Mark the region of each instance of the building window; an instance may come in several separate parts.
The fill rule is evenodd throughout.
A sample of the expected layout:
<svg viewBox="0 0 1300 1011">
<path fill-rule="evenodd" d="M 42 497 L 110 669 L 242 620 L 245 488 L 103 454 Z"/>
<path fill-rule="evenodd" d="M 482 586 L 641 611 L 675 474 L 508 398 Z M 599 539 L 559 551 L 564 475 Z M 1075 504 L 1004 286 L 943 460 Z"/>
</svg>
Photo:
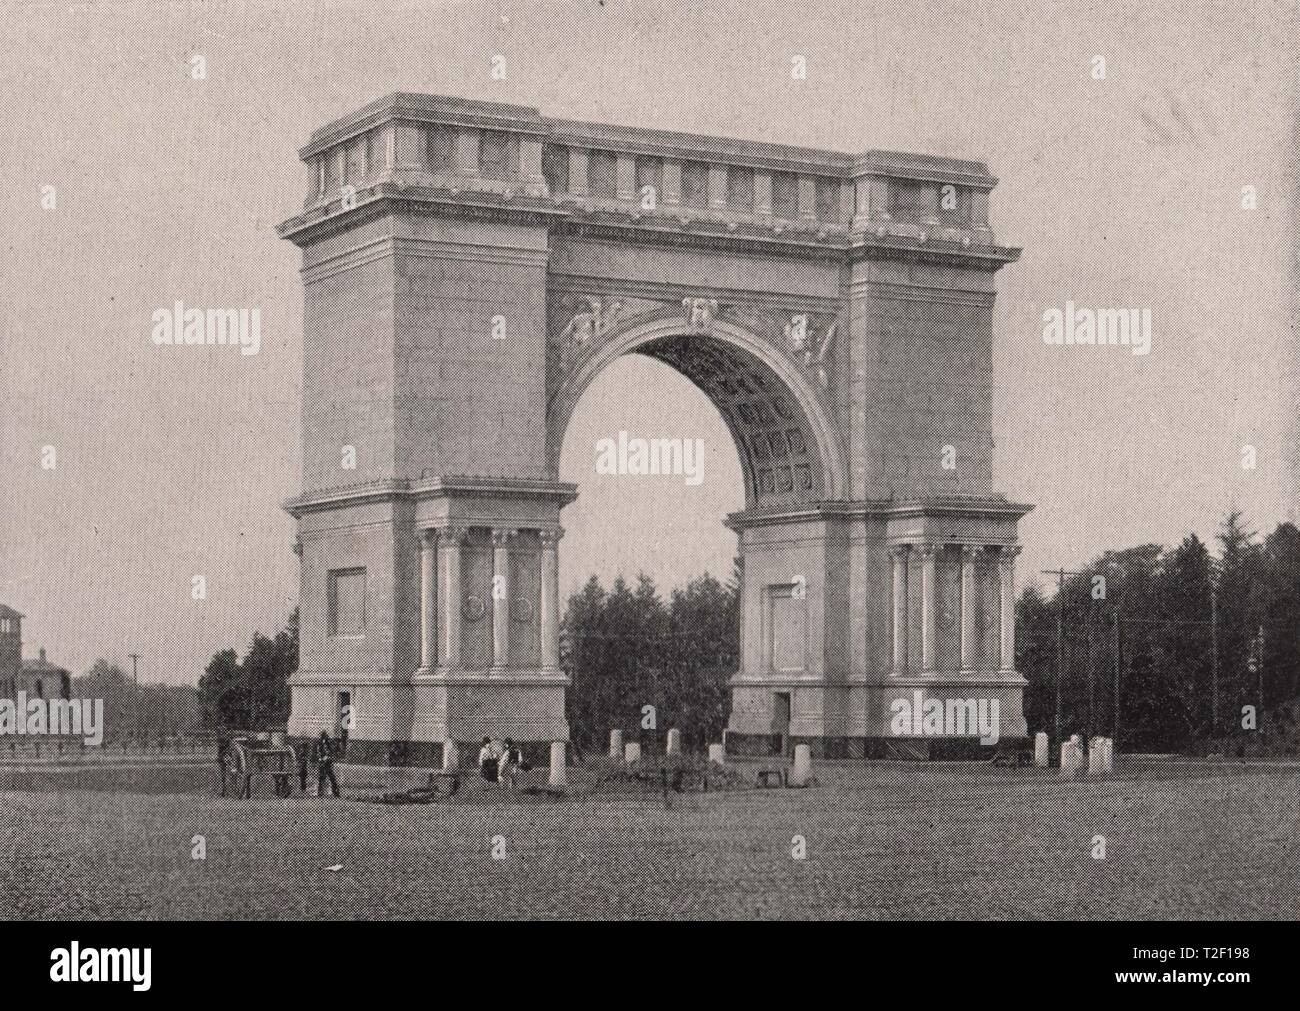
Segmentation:
<svg viewBox="0 0 1300 1011">
<path fill-rule="evenodd" d="M 647 187 L 652 188 L 656 207 L 662 198 L 663 164 L 662 159 L 651 157 L 637 157 L 635 163 L 635 169 L 637 196 L 638 201 L 644 199 Z"/>
<path fill-rule="evenodd" d="M 687 161 L 681 165 L 681 202 L 683 206 L 703 208 L 708 206 L 708 191 L 709 167 L 705 162 Z"/>
<path fill-rule="evenodd" d="M 771 177 L 772 187 L 772 211 L 774 216 L 792 219 L 798 217 L 798 177 L 790 173 L 773 173 Z"/>
<path fill-rule="evenodd" d="M 591 151 L 588 158 L 588 189 L 591 196 L 603 198 L 615 198 L 617 190 L 617 157 L 614 153 L 602 151 Z"/>
<path fill-rule="evenodd" d="M 351 691 L 337 691 L 335 729 L 337 735 L 346 743 L 350 726 L 354 725 L 355 719 L 355 713 L 353 707 Z"/>
<path fill-rule="evenodd" d="M 455 163 L 456 134 L 453 129 L 443 125 L 433 125 L 428 127 L 424 133 L 425 141 L 424 161 L 433 172 L 451 169 Z"/>
<path fill-rule="evenodd" d="M 547 145 L 543 149 L 542 165 L 543 175 L 552 193 L 563 193 L 569 191 L 569 151 L 567 147 Z"/>
<path fill-rule="evenodd" d="M 752 169 L 732 166 L 728 170 L 728 189 L 727 200 L 728 206 L 734 209 L 750 213 L 754 208 L 754 175 Z"/>
<path fill-rule="evenodd" d="M 334 570 L 328 573 L 327 590 L 328 634 L 332 636 L 364 636 L 366 621 L 366 570 L 362 568 L 343 570 Z"/>
</svg>

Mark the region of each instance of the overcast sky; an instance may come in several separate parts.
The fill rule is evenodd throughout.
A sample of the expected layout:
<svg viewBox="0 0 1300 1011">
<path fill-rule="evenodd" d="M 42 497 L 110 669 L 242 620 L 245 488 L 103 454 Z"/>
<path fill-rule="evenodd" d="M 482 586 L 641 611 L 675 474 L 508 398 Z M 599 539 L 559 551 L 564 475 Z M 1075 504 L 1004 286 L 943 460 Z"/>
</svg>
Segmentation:
<svg viewBox="0 0 1300 1011">
<path fill-rule="evenodd" d="M 0 14 L 0 94 L 5 98 L 0 246 L 0 600 L 26 614 L 25 646 L 81 673 L 97 658 L 141 653 L 141 679 L 194 682 L 211 653 L 280 626 L 297 596 L 293 525 L 279 503 L 299 490 L 302 303 L 297 251 L 273 227 L 302 206 L 306 174 L 295 153 L 312 129 L 394 89 L 530 104 L 549 115 L 843 149 L 890 148 L 985 159 L 1001 181 L 991 207 L 1000 240 L 1026 248 L 1022 261 L 1001 271 L 995 325 L 997 487 L 1038 507 L 1022 524 L 1021 574 L 1079 565 L 1103 549 L 1212 533 L 1233 502 L 1265 533 L 1284 514 L 1292 488 L 1281 462 L 1294 433 L 1295 17 L 1285 4 L 1105 4 L 1096 15 L 1062 14 L 1057 4 L 960 7 L 902 0 L 877 13 L 871 4 L 653 4 L 583 3 L 183 4 L 34 4 Z M 616 362 L 584 396 L 567 435 L 561 478 L 579 482 L 581 498 L 564 512 L 563 585 L 643 569 L 668 588 L 706 569 L 727 574 L 735 542 L 719 518 L 744 504 L 738 459 L 719 418 L 702 394 L 664 366 L 635 357 Z M 154 346 L 150 314 L 180 298 L 193 305 L 261 308 L 261 353 Z M 1151 309 L 1153 352 L 1045 347 L 1041 314 L 1068 301 L 1092 307 Z M 704 438 L 707 479 L 597 477 L 594 444 L 618 433 Z M 614 517 L 622 536 L 594 536 L 592 517 Z M 808 80 L 790 80 L 791 55 L 807 58 Z M 207 600 L 190 600 L 193 575 L 207 577 Z M 506 56 L 506 80 L 491 80 L 491 56 Z M 206 58 L 207 80 L 189 78 L 192 56 Z M 1256 187 L 1258 209 L 1241 209 L 1245 185 Z M 41 209 L 44 185 L 56 187 L 57 208 Z M 1245 444 L 1257 447 L 1257 468 L 1242 469 Z M 41 468 L 44 446 L 56 447 L 57 467 Z M 1107 61 L 1104 81 L 1091 76 L 1096 55 Z"/>
</svg>

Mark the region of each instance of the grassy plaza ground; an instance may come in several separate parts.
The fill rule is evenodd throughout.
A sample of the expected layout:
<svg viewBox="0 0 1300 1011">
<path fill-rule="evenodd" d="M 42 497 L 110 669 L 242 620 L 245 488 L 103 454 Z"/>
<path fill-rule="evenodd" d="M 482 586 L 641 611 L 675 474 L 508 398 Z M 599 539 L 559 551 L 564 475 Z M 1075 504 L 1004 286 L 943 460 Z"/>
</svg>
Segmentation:
<svg viewBox="0 0 1300 1011">
<path fill-rule="evenodd" d="M 743 790 L 675 795 L 669 810 L 657 794 L 594 795 L 571 800 L 518 799 L 493 791 L 439 806 L 390 806 L 296 795 L 284 801 L 262 793 L 247 801 L 215 796 L 212 765 L 28 771 L 0 768 L 0 918 L 623 918 L 1186 919 L 1293 918 L 1300 914 L 1300 765 L 1219 763 L 1126 758 L 1113 778 L 1061 782 L 1053 771 L 996 769 L 974 764 L 820 763 L 820 786 L 807 790 Z M 796 835 L 807 842 L 803 860 L 791 856 Z M 203 836 L 207 857 L 194 860 L 195 836 Z"/>
</svg>

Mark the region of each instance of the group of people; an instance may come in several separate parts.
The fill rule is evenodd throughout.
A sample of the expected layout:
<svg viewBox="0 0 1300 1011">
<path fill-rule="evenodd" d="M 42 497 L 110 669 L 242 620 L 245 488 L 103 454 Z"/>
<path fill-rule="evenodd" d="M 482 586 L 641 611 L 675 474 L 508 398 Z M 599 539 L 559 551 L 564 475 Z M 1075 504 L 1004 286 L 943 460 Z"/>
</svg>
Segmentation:
<svg viewBox="0 0 1300 1011">
<path fill-rule="evenodd" d="M 524 760 L 519 746 L 509 737 L 500 742 L 490 736 L 485 736 L 482 741 L 482 745 L 479 755 L 479 765 L 482 779 L 487 782 L 498 782 L 510 789 L 516 788 L 518 773 L 532 768 Z"/>
</svg>

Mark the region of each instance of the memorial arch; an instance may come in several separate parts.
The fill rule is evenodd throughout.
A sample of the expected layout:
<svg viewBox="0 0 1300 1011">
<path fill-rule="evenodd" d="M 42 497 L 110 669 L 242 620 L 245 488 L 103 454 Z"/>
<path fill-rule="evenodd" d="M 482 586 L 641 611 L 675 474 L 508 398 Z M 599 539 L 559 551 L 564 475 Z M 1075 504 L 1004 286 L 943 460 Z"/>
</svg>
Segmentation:
<svg viewBox="0 0 1300 1011">
<path fill-rule="evenodd" d="M 986 213 L 994 179 L 980 162 L 889 152 L 846 153 L 544 118 L 533 108 L 397 93 L 317 130 L 300 155 L 309 168 L 306 206 L 279 230 L 302 249 L 304 290 L 303 493 L 285 505 L 299 523 L 301 648 L 289 732 L 298 737 L 336 729 L 347 706 L 350 761 L 423 765 L 449 763 L 486 733 L 534 742 L 566 740 L 565 675 L 559 664 L 561 512 L 577 491 L 557 478 L 564 431 L 581 394 L 610 362 L 629 352 L 655 357 L 694 381 L 718 408 L 736 443 L 745 482 L 745 509 L 729 517 L 744 560 L 741 668 L 733 675 L 728 747 L 745 752 L 805 739 L 820 753 L 847 756 L 951 752 L 955 742 L 898 731 L 894 701 L 998 699 L 1003 739 L 1025 735 L 1014 653 L 1014 564 L 1017 522 L 1029 509 L 992 491 L 992 312 L 995 272 L 1020 252 L 996 243 Z"/>
</svg>

